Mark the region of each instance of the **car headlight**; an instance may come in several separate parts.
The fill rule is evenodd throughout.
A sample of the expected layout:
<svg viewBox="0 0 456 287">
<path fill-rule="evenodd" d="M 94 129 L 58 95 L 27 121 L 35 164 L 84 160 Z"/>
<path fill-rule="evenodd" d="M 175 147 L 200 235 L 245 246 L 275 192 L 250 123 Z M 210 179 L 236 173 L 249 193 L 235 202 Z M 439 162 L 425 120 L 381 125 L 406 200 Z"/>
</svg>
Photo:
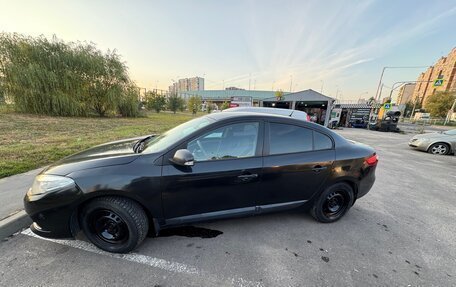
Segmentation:
<svg viewBox="0 0 456 287">
<path fill-rule="evenodd" d="M 70 178 L 62 176 L 50 175 L 38 175 L 35 179 L 33 185 L 26 194 L 30 197 L 41 197 L 47 194 L 74 187 L 76 186 L 74 180 Z"/>
</svg>

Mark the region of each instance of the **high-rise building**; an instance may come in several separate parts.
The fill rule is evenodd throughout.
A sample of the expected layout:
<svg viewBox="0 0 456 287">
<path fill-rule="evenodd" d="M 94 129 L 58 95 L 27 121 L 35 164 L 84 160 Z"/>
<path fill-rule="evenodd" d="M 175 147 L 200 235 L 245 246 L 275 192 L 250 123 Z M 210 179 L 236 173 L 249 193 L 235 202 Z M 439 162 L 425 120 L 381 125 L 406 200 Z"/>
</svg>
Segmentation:
<svg viewBox="0 0 456 287">
<path fill-rule="evenodd" d="M 186 91 L 197 91 L 204 90 L 204 78 L 198 77 L 195 77 L 187 79 L 188 83 L 188 90 Z"/>
<path fill-rule="evenodd" d="M 172 84 L 174 85 L 169 86 L 169 92 L 172 93 L 177 93 L 189 91 L 199 91 L 204 90 L 204 78 L 200 77 L 194 77 L 192 78 L 186 78 L 180 79 L 176 82 Z"/>
<path fill-rule="evenodd" d="M 412 102 L 415 102 L 425 108 L 428 97 L 438 92 L 445 91 L 456 91 L 456 46 L 447 56 L 439 59 L 434 65 L 430 67 L 418 77 L 416 85 L 413 93 Z"/>
<path fill-rule="evenodd" d="M 402 86 L 399 91 L 398 96 L 396 103 L 399 105 L 405 104 L 411 100 L 415 89 L 416 83 L 409 83 Z"/>
</svg>

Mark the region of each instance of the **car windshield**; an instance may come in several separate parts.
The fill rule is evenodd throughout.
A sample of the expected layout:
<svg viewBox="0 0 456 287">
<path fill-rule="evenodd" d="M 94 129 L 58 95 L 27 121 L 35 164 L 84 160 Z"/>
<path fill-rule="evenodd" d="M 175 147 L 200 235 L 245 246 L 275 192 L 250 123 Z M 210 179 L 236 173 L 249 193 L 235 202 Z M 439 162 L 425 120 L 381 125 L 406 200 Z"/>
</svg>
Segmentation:
<svg viewBox="0 0 456 287">
<path fill-rule="evenodd" d="M 443 133 L 447 135 L 456 135 L 456 129 L 452 129 L 454 130 L 450 130 L 443 132 Z"/>
<path fill-rule="evenodd" d="M 143 153 L 150 153 L 159 152 L 164 150 L 179 140 L 192 133 L 202 128 L 215 121 L 208 116 L 204 116 L 191 120 L 180 125 L 174 128 L 169 130 L 162 134 L 150 140 L 145 146 Z"/>
</svg>

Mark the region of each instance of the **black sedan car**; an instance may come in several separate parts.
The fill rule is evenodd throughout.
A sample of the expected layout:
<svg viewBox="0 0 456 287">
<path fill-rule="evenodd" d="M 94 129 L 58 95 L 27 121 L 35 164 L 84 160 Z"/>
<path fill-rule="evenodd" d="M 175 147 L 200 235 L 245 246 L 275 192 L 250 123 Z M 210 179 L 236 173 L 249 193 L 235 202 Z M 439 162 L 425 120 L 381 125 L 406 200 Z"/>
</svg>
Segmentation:
<svg viewBox="0 0 456 287">
<path fill-rule="evenodd" d="M 31 227 L 33 232 L 43 237 L 60 238 L 74 237 L 81 229 L 92 243 L 103 250 L 121 253 L 131 251 L 143 241 L 147 234 L 157 235 L 161 229 L 195 222 L 229 217 L 244 216 L 296 208 L 310 209 L 311 215 L 320 222 L 329 223 L 340 219 L 358 199 L 370 190 L 375 180 L 375 171 L 378 159 L 374 150 L 366 145 L 347 140 L 328 129 L 319 125 L 284 116 L 241 112 L 224 112 L 199 117 L 178 126 L 162 134 L 108 143 L 65 158 L 44 170 L 38 175 L 24 199 L 25 209 L 34 221 Z"/>
</svg>

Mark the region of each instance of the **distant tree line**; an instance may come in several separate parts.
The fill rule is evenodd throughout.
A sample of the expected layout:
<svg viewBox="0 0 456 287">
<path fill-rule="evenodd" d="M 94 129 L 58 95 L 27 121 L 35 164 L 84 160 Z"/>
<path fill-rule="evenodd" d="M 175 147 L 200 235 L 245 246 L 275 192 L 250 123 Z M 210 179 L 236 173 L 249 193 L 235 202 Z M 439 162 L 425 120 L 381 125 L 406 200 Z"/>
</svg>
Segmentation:
<svg viewBox="0 0 456 287">
<path fill-rule="evenodd" d="M 153 92 L 146 92 L 146 106 L 149 110 L 153 110 L 158 113 L 163 110 L 168 110 L 174 113 L 178 111 L 183 111 L 187 109 L 194 114 L 201 110 L 202 106 L 202 101 L 201 97 L 197 96 L 192 96 L 186 101 L 181 97 L 176 94 L 172 94 L 167 97 Z"/>
<path fill-rule="evenodd" d="M 14 108 L 20 112 L 61 116 L 84 116 L 95 115 L 104 116 L 118 114 L 125 116 L 137 116 L 139 111 L 138 89 L 129 78 L 127 67 L 115 50 L 103 52 L 96 48 L 95 44 L 82 42 L 65 42 L 55 37 L 50 40 L 42 36 L 38 37 L 29 37 L 18 34 L 0 33 L 0 101 L 6 97 L 14 104 Z"/>
</svg>

